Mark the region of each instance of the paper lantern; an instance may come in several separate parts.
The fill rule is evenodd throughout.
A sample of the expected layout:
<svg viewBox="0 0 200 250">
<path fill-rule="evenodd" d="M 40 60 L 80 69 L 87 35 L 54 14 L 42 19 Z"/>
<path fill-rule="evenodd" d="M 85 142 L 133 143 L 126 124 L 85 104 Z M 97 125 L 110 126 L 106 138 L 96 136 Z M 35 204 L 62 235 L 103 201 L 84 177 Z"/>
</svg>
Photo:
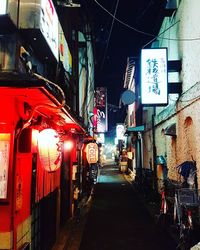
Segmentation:
<svg viewBox="0 0 200 250">
<path fill-rule="evenodd" d="M 52 129 L 45 129 L 41 131 L 38 136 L 38 142 L 39 156 L 41 164 L 44 169 L 49 172 L 53 172 L 57 170 L 60 167 L 61 163 L 61 153 L 60 146 L 59 137 L 56 131 Z"/>
</svg>

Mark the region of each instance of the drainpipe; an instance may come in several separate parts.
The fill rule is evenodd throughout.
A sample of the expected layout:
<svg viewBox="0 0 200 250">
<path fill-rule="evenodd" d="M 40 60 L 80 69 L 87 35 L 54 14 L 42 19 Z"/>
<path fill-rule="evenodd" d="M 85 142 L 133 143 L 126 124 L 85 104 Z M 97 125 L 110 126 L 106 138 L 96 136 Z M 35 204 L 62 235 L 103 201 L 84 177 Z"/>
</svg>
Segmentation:
<svg viewBox="0 0 200 250">
<path fill-rule="evenodd" d="M 152 135 L 153 151 L 153 162 L 154 178 L 154 189 L 157 193 L 158 190 L 157 179 L 157 172 L 156 157 L 157 154 L 156 149 L 155 134 L 155 118 L 156 112 L 155 107 L 153 107 L 152 122 Z"/>
<path fill-rule="evenodd" d="M 12 244 L 13 244 L 12 249 L 15 250 L 17 249 L 17 233 L 16 216 L 16 159 L 17 153 L 18 137 L 15 136 L 14 141 L 13 139 L 14 143 L 13 149 L 14 147 L 13 154 L 13 159 L 12 176 L 12 214 L 11 221 L 13 233 Z"/>
<path fill-rule="evenodd" d="M 138 137 L 140 140 L 140 152 L 141 156 L 140 154 L 141 169 L 145 168 L 144 167 L 144 163 L 143 152 L 143 140 L 142 133 L 140 132 L 138 132 Z"/>
</svg>

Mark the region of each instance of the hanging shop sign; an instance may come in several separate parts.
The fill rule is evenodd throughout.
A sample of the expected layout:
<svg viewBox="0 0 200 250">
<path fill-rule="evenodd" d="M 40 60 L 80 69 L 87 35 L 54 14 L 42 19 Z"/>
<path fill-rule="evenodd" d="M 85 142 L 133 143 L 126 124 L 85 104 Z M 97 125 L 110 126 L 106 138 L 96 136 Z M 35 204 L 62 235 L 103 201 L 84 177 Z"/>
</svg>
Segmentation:
<svg viewBox="0 0 200 250">
<path fill-rule="evenodd" d="M 95 116 L 94 123 L 94 127 L 96 128 L 96 132 L 98 133 L 102 133 L 107 132 L 108 128 L 107 121 L 107 89 L 104 87 L 97 87 L 95 93 L 95 99 L 94 116 Z"/>
<path fill-rule="evenodd" d="M 71 75 L 72 73 L 72 56 L 68 46 L 68 44 L 65 38 L 64 34 L 62 30 L 61 25 L 59 25 L 59 52 L 60 60 L 63 64 L 64 69 Z"/>
<path fill-rule="evenodd" d="M 168 88 L 167 65 L 167 48 L 155 48 L 151 49 L 143 49 L 141 52 L 141 103 L 147 105 L 167 105 L 168 103 Z"/>
<path fill-rule="evenodd" d="M 86 157 L 89 164 L 97 163 L 98 159 L 98 147 L 96 143 L 89 143 L 88 145 L 87 143 L 86 150 Z"/>
<path fill-rule="evenodd" d="M 9 133 L 0 133 L 0 200 L 4 200 L 8 198 L 8 180 L 9 164 L 10 146 L 10 139 L 11 137 Z"/>
<path fill-rule="evenodd" d="M 38 136 L 38 142 L 39 156 L 41 164 L 44 169 L 49 172 L 53 172 L 57 170 L 60 167 L 61 163 L 61 146 L 59 141 L 59 137 L 56 131 L 52 129 L 45 129 L 41 131 Z"/>
<path fill-rule="evenodd" d="M 2 15 L 6 14 L 7 0 L 1 0 L 0 9 L 0 15 Z"/>
<path fill-rule="evenodd" d="M 118 140 L 124 140 L 125 128 L 124 124 L 118 124 L 116 127 L 116 136 Z"/>
</svg>

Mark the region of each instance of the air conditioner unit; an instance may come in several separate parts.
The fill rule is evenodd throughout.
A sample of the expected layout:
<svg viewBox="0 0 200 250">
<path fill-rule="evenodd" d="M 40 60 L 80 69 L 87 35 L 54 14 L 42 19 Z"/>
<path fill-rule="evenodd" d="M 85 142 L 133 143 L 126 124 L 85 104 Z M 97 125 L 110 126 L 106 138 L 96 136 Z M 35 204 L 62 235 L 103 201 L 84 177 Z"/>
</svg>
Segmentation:
<svg viewBox="0 0 200 250">
<path fill-rule="evenodd" d="M 165 9 L 165 16 L 170 16 L 174 13 L 173 12 L 177 10 L 178 6 L 178 1 L 180 0 L 167 0 L 167 3 Z"/>
</svg>

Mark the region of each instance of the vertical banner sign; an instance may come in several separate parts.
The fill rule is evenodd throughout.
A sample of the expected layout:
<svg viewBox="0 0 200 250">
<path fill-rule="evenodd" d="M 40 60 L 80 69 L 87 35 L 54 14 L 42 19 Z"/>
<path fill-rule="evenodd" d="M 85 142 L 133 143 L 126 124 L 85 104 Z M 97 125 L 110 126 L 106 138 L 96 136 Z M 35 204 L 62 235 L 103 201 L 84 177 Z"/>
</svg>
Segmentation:
<svg viewBox="0 0 200 250">
<path fill-rule="evenodd" d="M 58 41 L 58 17 L 52 1 L 53 0 L 41 0 L 41 10 L 40 25 L 40 29 L 48 44 L 51 50 L 57 61 L 58 61 L 58 50 L 59 46 Z"/>
<path fill-rule="evenodd" d="M 116 136 L 118 140 L 123 140 L 124 138 L 125 131 L 125 127 L 124 124 L 118 124 L 116 127 Z"/>
<path fill-rule="evenodd" d="M 143 49 L 141 52 L 141 102 L 142 104 L 153 105 L 167 105 L 168 103 L 168 88 L 167 65 L 167 49 L 165 48 L 155 48 L 151 49 Z"/>
<path fill-rule="evenodd" d="M 98 87 L 96 88 L 95 97 L 95 102 L 94 115 L 96 118 L 96 122 L 94 119 L 94 125 L 96 125 L 96 132 L 98 133 L 102 133 L 107 132 L 108 127 L 107 124 L 107 89 L 104 87 Z"/>
<path fill-rule="evenodd" d="M 0 9 L 0 15 L 1 15 L 4 14 L 2 15 L 6 14 L 7 0 L 1 0 Z"/>
</svg>

